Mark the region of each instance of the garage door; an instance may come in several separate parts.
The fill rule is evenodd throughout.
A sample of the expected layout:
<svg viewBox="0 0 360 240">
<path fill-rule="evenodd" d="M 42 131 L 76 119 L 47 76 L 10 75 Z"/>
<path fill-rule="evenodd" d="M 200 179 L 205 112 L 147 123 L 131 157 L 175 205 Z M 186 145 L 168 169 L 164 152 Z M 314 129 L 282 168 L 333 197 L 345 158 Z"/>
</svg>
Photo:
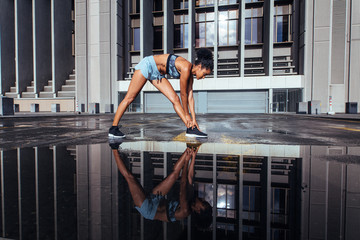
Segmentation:
<svg viewBox="0 0 360 240">
<path fill-rule="evenodd" d="M 148 113 L 175 113 L 175 111 L 172 104 L 162 93 L 156 92 L 145 92 L 144 95 L 145 112 Z M 194 93 L 195 107 L 195 112 L 197 112 L 197 93 Z M 180 97 L 179 93 L 177 93 L 179 97 Z"/>
<path fill-rule="evenodd" d="M 207 109 L 209 113 L 268 113 L 267 105 L 268 107 L 268 91 L 245 91 L 241 92 L 231 91 L 222 91 L 220 92 L 208 92 L 207 97 Z"/>
</svg>

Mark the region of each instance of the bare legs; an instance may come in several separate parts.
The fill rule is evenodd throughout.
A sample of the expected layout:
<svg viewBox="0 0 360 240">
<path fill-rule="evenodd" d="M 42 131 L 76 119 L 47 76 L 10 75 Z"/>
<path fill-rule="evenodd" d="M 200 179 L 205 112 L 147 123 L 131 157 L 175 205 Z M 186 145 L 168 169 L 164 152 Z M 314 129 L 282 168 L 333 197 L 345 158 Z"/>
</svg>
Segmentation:
<svg viewBox="0 0 360 240">
<path fill-rule="evenodd" d="M 115 116 L 113 122 L 113 126 L 118 126 L 118 124 L 125 111 L 127 108 L 134 100 L 145 84 L 147 80 L 146 79 L 142 74 L 140 70 L 136 70 L 133 76 L 129 86 L 128 91 L 125 97 L 119 105 L 115 114 Z"/>
</svg>

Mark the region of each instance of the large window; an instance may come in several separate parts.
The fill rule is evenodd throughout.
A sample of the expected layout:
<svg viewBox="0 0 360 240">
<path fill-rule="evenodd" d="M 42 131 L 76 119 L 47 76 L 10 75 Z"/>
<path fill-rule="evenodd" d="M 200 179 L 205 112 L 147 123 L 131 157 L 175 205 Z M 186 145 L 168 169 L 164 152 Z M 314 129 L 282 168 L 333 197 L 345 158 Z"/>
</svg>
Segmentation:
<svg viewBox="0 0 360 240">
<path fill-rule="evenodd" d="M 196 7 L 205 7 L 214 6 L 214 0 L 200 0 L 196 1 Z"/>
<path fill-rule="evenodd" d="M 254 44 L 263 43 L 263 7 L 247 7 L 245 11 L 245 44 Z"/>
<path fill-rule="evenodd" d="M 224 5 L 236 4 L 240 1 L 236 0 L 218 0 L 219 2 L 219 6 Z"/>
<path fill-rule="evenodd" d="M 153 20 L 153 49 L 162 49 L 163 47 L 163 16 L 159 16 L 155 17 L 154 15 Z"/>
<path fill-rule="evenodd" d="M 205 12 L 201 13 L 196 13 L 196 47 L 212 47 L 214 44 L 214 12 Z"/>
<path fill-rule="evenodd" d="M 238 10 L 230 10 L 226 11 L 220 11 L 219 14 L 219 22 L 218 20 L 219 25 L 218 32 L 219 46 L 223 46 L 236 45 L 238 41 Z"/>
<path fill-rule="evenodd" d="M 132 5 L 131 5 L 132 7 L 132 11 L 130 12 L 135 13 L 140 13 L 140 0 L 132 0 Z"/>
<path fill-rule="evenodd" d="M 140 49 L 140 20 L 139 18 L 135 18 L 131 20 L 131 50 L 134 51 L 139 51 Z"/>
<path fill-rule="evenodd" d="M 177 48 L 187 48 L 189 47 L 188 42 L 188 15 L 186 14 L 181 14 L 179 15 L 174 15 L 174 47 Z"/>
<path fill-rule="evenodd" d="M 174 0 L 174 9 L 188 9 L 188 0 Z"/>
<path fill-rule="evenodd" d="M 274 11 L 274 42 L 286 42 L 291 41 L 291 5 L 287 4 L 288 5 L 283 5 L 275 6 Z"/>
</svg>

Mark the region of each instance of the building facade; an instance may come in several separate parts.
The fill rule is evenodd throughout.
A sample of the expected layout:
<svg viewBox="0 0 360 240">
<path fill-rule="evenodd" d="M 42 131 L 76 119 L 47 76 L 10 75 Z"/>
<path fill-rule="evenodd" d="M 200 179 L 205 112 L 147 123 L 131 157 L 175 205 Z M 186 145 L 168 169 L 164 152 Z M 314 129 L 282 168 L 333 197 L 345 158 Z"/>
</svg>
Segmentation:
<svg viewBox="0 0 360 240">
<path fill-rule="evenodd" d="M 194 83 L 195 110 L 199 113 L 253 113 L 296 112 L 296 103 L 317 100 L 321 101 L 321 112 L 345 112 L 345 103 L 350 102 L 360 102 L 360 74 L 358 66 L 360 61 L 360 17 L 355 13 L 360 11 L 360 2 L 352 0 L 311 1 L 299 0 L 151 0 L 103 0 L 78 0 L 58 1 L 33 0 L 32 4 L 23 0 L 5 0 L 0 2 L 1 49 L 0 75 L 2 96 L 14 97 L 16 102 L 27 101 L 20 107 L 20 111 L 26 111 L 30 102 L 61 102 L 62 111 L 89 111 L 89 103 L 100 103 L 100 112 L 105 112 L 106 104 L 118 105 L 126 93 L 136 64 L 144 57 L 153 54 L 174 53 L 193 62 L 198 48 L 209 48 L 214 54 L 214 70 L 212 75 Z M 174 112 L 171 103 L 148 82 L 127 111 L 152 113 L 163 112 Z M 175 91 L 179 91 L 179 80 L 170 79 Z M 48 109 L 40 105 L 40 111 Z"/>
</svg>

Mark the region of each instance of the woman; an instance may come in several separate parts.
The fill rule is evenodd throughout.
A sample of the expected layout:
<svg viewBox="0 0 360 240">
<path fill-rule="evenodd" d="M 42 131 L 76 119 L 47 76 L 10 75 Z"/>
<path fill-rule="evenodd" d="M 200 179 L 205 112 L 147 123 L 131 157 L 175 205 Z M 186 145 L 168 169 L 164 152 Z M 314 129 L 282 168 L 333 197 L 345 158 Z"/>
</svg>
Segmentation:
<svg viewBox="0 0 360 240">
<path fill-rule="evenodd" d="M 109 137 L 122 138 L 126 136 L 118 129 L 118 124 L 125 111 L 129 105 L 136 97 L 148 80 L 161 92 L 170 100 L 174 107 L 175 111 L 187 127 L 186 136 L 193 137 L 207 137 L 207 134 L 201 132 L 197 123 L 194 108 L 193 87 L 193 76 L 195 75 L 198 80 L 202 79 L 207 75 L 211 73 L 213 69 L 213 57 L 211 51 L 207 49 L 201 49 L 197 51 L 197 59 L 194 65 L 182 57 L 170 54 L 155 55 L 146 57 L 140 61 L 140 63 L 135 66 L 135 71 L 129 86 L 128 92 L 125 97 L 119 105 L 114 118 L 112 127 L 109 130 Z M 180 79 L 180 91 L 181 101 L 169 81 L 165 78 L 165 74 L 168 74 L 173 77 Z M 189 110 L 190 109 L 191 116 L 190 117 Z"/>
<path fill-rule="evenodd" d="M 144 218 L 151 220 L 158 220 L 166 222 L 173 222 L 181 220 L 191 215 L 192 217 L 192 221 L 198 228 L 206 229 L 212 224 L 212 206 L 206 201 L 198 197 L 194 190 L 193 183 L 195 159 L 200 146 L 196 146 L 195 148 L 188 146 L 173 167 L 173 172 L 169 175 L 153 189 L 150 193 L 146 193 L 143 188 L 139 183 L 136 177 L 126 167 L 118 151 L 119 143 L 110 144 L 114 157 L 116 163 L 120 172 L 123 176 L 128 184 L 129 190 L 132 196 L 135 207 Z M 166 196 L 180 176 L 181 172 L 179 195 L 179 199 L 167 199 Z"/>
</svg>

